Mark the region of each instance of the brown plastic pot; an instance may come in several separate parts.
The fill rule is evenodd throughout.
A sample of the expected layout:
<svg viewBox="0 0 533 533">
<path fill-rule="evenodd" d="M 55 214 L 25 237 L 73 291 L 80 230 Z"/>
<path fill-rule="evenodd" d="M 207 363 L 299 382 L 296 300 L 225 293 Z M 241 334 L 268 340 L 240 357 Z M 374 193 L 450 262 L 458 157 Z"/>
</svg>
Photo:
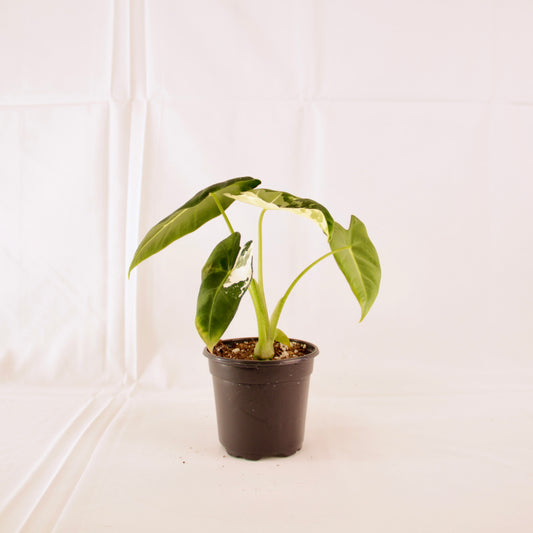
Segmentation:
<svg viewBox="0 0 533 533">
<path fill-rule="evenodd" d="M 293 340 L 306 344 L 312 351 L 306 355 L 298 358 L 279 360 L 257 361 L 229 359 L 214 355 L 205 348 L 203 353 L 209 359 L 209 366 L 213 379 L 219 439 L 227 451 L 232 456 L 255 460 L 265 457 L 282 456 L 290 456 L 300 449 L 303 443 L 310 376 L 312 372 L 314 359 L 319 352 L 316 346 L 308 342 Z M 252 340 L 250 338 L 229 340 L 234 341 Z"/>
</svg>

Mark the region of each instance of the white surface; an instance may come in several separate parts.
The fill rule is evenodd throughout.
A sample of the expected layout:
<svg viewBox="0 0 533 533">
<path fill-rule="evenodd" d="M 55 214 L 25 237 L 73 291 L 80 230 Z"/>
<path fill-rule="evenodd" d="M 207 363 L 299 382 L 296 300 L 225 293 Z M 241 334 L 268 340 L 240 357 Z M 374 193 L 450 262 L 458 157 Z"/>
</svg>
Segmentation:
<svg viewBox="0 0 533 533">
<path fill-rule="evenodd" d="M 255 462 L 230 458 L 217 442 L 213 407 L 208 388 L 197 392 L 123 390 L 113 393 L 98 392 L 91 399 L 78 392 L 6 391 L 1 394 L 1 404 L 23 412 L 30 402 L 38 407 L 32 433 L 39 435 L 39 442 L 7 453 L 8 465 L 15 456 L 17 461 L 0 489 L 2 507 L 0 530 L 29 532 L 172 531 L 183 528 L 202 531 L 281 531 L 359 530 L 377 532 L 402 531 L 527 532 L 531 526 L 533 487 L 533 434 L 530 423 L 533 412 L 533 392 L 522 387 L 511 390 L 440 391 L 431 393 L 360 393 L 344 398 L 311 396 L 304 448 L 291 458 L 273 458 Z M 11 427 L 11 435 L 25 442 L 28 430 L 20 423 Z M 44 449 L 41 457 L 30 457 L 27 450 Z M 15 489 L 11 481 L 17 477 L 26 481 Z"/>
<path fill-rule="evenodd" d="M 533 228 L 531 212 L 533 155 L 533 4 L 528 1 L 272 1 L 65 1 L 7 0 L 0 5 L 0 378 L 0 531 L 173 531 L 198 519 L 204 532 L 222 524 L 230 530 L 319 530 L 488 532 L 529 533 L 533 519 L 533 412 Z M 313 378 L 306 448 L 291 459 L 251 463 L 229 459 L 217 444 L 207 371 L 193 319 L 201 265 L 227 228 L 218 219 L 142 264 L 127 282 L 126 269 L 140 238 L 152 225 L 210 183 L 242 175 L 258 176 L 265 185 L 321 201 L 344 226 L 353 212 L 365 222 L 383 263 L 381 295 L 363 324 L 357 324 L 358 307 L 332 260 L 309 272 L 292 294 L 279 324 L 290 336 L 310 339 L 322 349 Z M 328 249 L 315 225 L 283 213 L 268 213 L 265 218 L 265 279 L 271 306 L 300 270 Z M 255 238 L 257 210 L 239 204 L 227 213 L 246 238 Z M 252 307 L 245 300 L 227 336 L 255 334 Z M 235 511 L 238 500 L 248 504 L 243 512 Z M 215 506 L 209 514 L 202 506 L 206 500 Z"/>
</svg>

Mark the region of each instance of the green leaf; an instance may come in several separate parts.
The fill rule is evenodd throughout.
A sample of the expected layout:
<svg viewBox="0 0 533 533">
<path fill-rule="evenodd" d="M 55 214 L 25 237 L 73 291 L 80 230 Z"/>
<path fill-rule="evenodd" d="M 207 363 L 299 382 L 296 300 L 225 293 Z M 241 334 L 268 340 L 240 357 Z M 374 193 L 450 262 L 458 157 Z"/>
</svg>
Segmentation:
<svg viewBox="0 0 533 533">
<path fill-rule="evenodd" d="M 241 202 L 246 203 L 265 209 L 278 209 L 289 210 L 294 213 L 309 218 L 319 225 L 323 231 L 329 238 L 333 230 L 334 221 L 330 213 L 325 207 L 311 199 L 300 198 L 289 193 L 267 189 L 256 189 L 244 191 L 239 194 L 230 193 L 226 193 L 226 195 Z"/>
<path fill-rule="evenodd" d="M 242 177 L 229 180 L 215 184 L 201 191 L 178 209 L 150 229 L 139 245 L 129 268 L 128 277 L 134 267 L 144 260 L 158 252 L 176 240 L 194 231 L 210 220 L 220 215 L 220 211 L 212 196 L 214 193 L 225 211 L 233 203 L 233 199 L 224 193 L 236 194 L 257 187 L 261 182 L 259 180 L 248 177 Z"/>
<path fill-rule="evenodd" d="M 210 351 L 221 337 L 231 322 L 237 310 L 242 297 L 250 285 L 253 275 L 252 271 L 251 240 L 240 248 L 240 233 L 234 233 L 217 244 L 202 269 L 202 280 L 198 297 L 196 317 L 195 323 L 198 331 Z"/>
<path fill-rule="evenodd" d="M 334 258 L 349 284 L 361 307 L 362 312 L 360 322 L 365 317 L 377 297 L 381 276 L 381 270 L 377 251 L 369 238 L 364 224 L 352 214 L 349 229 L 345 229 L 335 221 L 333 231 L 330 241 L 331 251 L 342 250 L 334 254 Z"/>
<path fill-rule="evenodd" d="M 288 347 L 292 346 L 291 345 L 290 339 L 288 337 L 283 331 L 278 328 L 276 330 L 275 338 L 274 336 L 274 341 L 276 341 L 287 346 Z"/>
</svg>

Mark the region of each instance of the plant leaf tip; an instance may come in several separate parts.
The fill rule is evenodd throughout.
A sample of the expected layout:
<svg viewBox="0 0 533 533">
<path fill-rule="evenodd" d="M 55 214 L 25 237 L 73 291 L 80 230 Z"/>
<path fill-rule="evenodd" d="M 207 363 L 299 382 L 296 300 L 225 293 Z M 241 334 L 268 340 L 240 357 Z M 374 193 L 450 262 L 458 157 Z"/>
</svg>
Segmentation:
<svg viewBox="0 0 533 533">
<path fill-rule="evenodd" d="M 130 278 L 132 270 L 137 266 L 137 265 L 132 262 L 130 265 L 128 272 L 128 281 Z"/>
</svg>

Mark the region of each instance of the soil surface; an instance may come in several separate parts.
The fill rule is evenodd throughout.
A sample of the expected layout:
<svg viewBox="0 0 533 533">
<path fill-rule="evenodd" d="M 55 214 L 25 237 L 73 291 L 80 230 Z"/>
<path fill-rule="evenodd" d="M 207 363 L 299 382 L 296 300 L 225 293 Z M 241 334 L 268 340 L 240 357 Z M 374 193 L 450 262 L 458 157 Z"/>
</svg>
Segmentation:
<svg viewBox="0 0 533 533">
<path fill-rule="evenodd" d="M 225 341 L 220 340 L 213 348 L 213 354 L 222 357 L 230 359 L 251 360 L 255 360 L 253 356 L 253 352 L 256 344 L 256 340 L 234 341 L 227 340 Z M 300 357 L 306 355 L 312 351 L 310 347 L 303 343 L 292 341 L 290 348 L 278 342 L 274 343 L 275 354 L 273 360 L 280 360 Z"/>
</svg>

